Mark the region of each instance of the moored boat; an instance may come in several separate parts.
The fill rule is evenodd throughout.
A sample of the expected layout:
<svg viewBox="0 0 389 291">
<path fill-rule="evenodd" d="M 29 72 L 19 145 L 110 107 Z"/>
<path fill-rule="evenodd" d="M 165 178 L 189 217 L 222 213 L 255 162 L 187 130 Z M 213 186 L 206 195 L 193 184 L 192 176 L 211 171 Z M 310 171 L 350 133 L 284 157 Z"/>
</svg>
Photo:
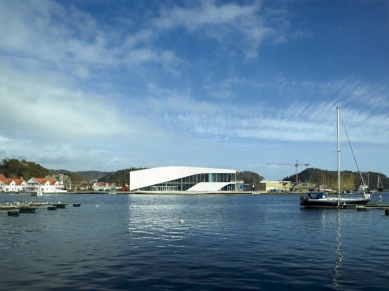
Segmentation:
<svg viewBox="0 0 389 291">
<path fill-rule="evenodd" d="M 338 207 L 342 205 L 349 204 L 361 205 L 365 205 L 369 202 L 370 198 L 369 194 L 364 194 L 360 197 L 349 197 L 352 196 L 356 196 L 355 194 L 347 195 L 339 195 L 327 194 L 323 192 L 309 192 L 304 195 L 300 197 L 300 205 L 306 207 Z"/>
<path fill-rule="evenodd" d="M 336 106 L 337 110 L 337 136 L 338 174 L 338 186 L 337 195 L 329 195 L 323 192 L 309 192 L 304 195 L 300 197 L 300 205 L 306 207 L 338 207 L 345 204 L 366 205 L 370 200 L 370 194 L 363 192 L 359 194 L 341 194 L 340 183 L 340 143 L 339 130 L 340 112 L 340 108 Z M 363 189 L 367 188 L 361 175 L 363 185 Z M 357 165 L 359 173 L 359 167 Z M 356 163 L 355 156 L 354 158 Z"/>
</svg>

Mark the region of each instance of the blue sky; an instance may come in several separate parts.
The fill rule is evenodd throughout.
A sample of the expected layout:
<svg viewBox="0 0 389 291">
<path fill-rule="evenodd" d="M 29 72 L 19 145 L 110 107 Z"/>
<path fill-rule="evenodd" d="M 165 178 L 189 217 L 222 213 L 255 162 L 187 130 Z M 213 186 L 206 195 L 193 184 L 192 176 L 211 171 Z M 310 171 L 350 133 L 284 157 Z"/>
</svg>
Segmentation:
<svg viewBox="0 0 389 291">
<path fill-rule="evenodd" d="M 229 168 L 256 172 L 268 179 L 279 179 L 294 174 L 296 160 L 316 168 L 336 170 L 336 105 L 340 107 L 361 171 L 380 172 L 389 176 L 389 2 L 376 0 L 309 1 L 305 0 L 239 1 L 92 1 L 6 0 L 0 2 L 0 158 L 23 158 L 51 169 L 112 171 L 132 167 L 151 167 L 175 165 Z M 346 138 L 342 136 L 342 170 L 356 170 Z M 289 163 L 293 165 L 270 166 L 266 163 Z"/>
</svg>

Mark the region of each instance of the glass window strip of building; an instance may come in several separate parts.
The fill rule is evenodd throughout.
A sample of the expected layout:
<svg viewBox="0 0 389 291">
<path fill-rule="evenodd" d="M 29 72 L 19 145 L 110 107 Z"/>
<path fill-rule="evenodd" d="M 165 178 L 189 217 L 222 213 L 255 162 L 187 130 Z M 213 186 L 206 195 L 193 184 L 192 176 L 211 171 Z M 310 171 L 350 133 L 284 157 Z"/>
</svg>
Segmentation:
<svg viewBox="0 0 389 291">
<path fill-rule="evenodd" d="M 235 178 L 235 173 L 205 173 L 201 174 L 198 174 L 185 177 L 178 179 L 157 184 L 145 187 L 137 190 L 144 191 L 186 191 L 201 182 L 235 182 L 236 176 Z M 235 191 L 235 186 L 230 184 L 224 187 L 219 191 Z"/>
</svg>

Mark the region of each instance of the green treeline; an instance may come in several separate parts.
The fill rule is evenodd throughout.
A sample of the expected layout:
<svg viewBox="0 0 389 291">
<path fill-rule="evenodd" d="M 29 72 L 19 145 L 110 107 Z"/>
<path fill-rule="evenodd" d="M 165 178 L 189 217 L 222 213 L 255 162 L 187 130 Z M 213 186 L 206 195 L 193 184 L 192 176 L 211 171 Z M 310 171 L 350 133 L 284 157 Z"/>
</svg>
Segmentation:
<svg viewBox="0 0 389 291">
<path fill-rule="evenodd" d="M 61 169 L 59 170 L 49 170 L 50 175 L 61 174 L 67 175 L 71 180 L 73 184 L 80 184 L 83 179 L 82 178 L 79 174 L 79 172 L 72 172 L 67 170 Z"/>
<path fill-rule="evenodd" d="M 116 184 L 116 186 L 122 186 L 122 187 L 127 183 L 128 185 L 129 181 L 129 172 L 138 170 L 147 169 L 145 168 L 136 168 L 132 167 L 129 169 L 125 169 L 107 173 L 105 176 L 97 180 L 100 182 L 112 182 Z"/>
<path fill-rule="evenodd" d="M 40 165 L 33 162 L 29 162 L 25 160 L 11 159 L 6 158 L 1 162 L 0 167 L 0 173 L 7 178 L 22 178 L 26 181 L 34 177 L 44 177 L 50 174 L 48 170 Z"/>
<path fill-rule="evenodd" d="M 34 177 L 41 178 L 55 174 L 64 174 L 69 176 L 73 184 L 78 184 L 82 181 L 90 181 L 97 180 L 101 182 L 112 182 L 119 186 L 124 186 L 129 180 L 129 172 L 132 171 L 145 169 L 147 168 L 137 168 L 133 167 L 112 172 L 94 171 L 83 171 L 73 172 L 66 170 L 49 170 L 36 163 L 23 160 L 5 158 L 0 164 L 0 174 L 2 174 L 7 178 L 22 178 L 26 181 Z M 306 168 L 299 175 L 299 181 L 304 182 L 311 182 L 326 185 L 333 189 L 337 189 L 337 171 L 331 171 L 314 168 Z M 341 189 L 352 190 L 356 189 L 363 183 L 360 176 L 357 172 L 345 171 L 341 171 Z M 371 189 L 377 189 L 377 185 L 378 177 L 380 177 L 384 189 L 389 189 L 389 178 L 381 173 L 373 172 L 363 172 L 362 174 L 365 184 Z M 262 176 L 254 172 L 246 171 L 241 171 L 237 173 L 237 180 L 243 180 L 245 184 L 255 184 L 263 180 Z M 295 174 L 282 179 L 285 181 L 295 181 Z"/>
<path fill-rule="evenodd" d="M 308 168 L 299 173 L 299 182 L 314 182 L 323 185 L 327 185 L 333 189 L 337 189 L 337 171 L 333 171 L 323 170 L 315 168 Z M 362 183 L 362 180 L 358 172 L 345 171 L 341 171 L 341 189 L 353 190 L 357 189 Z M 389 189 L 389 178 L 382 174 L 374 172 L 362 172 L 362 177 L 365 183 L 369 189 L 377 189 L 377 185 L 378 177 L 381 179 L 384 189 Z M 295 181 L 295 175 L 291 175 L 283 179 L 285 181 Z"/>
<path fill-rule="evenodd" d="M 250 184 L 254 185 L 254 184 L 259 182 L 263 180 L 263 177 L 258 174 L 254 172 L 248 171 L 242 171 L 236 173 L 236 178 L 239 182 L 239 180 L 243 180 L 245 184 Z"/>
</svg>

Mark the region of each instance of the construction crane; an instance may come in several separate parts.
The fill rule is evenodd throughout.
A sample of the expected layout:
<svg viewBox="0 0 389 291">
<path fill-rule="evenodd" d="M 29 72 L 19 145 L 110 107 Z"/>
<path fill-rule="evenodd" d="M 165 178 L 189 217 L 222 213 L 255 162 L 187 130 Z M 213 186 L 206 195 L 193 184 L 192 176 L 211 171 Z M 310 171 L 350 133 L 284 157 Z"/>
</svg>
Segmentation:
<svg viewBox="0 0 389 291">
<path fill-rule="evenodd" d="M 298 161 L 297 159 L 295 164 L 289 163 L 283 163 L 279 164 L 273 163 L 268 163 L 265 165 L 294 165 L 296 168 L 296 183 L 298 183 L 298 166 L 309 166 L 309 164 L 299 164 Z"/>
</svg>

